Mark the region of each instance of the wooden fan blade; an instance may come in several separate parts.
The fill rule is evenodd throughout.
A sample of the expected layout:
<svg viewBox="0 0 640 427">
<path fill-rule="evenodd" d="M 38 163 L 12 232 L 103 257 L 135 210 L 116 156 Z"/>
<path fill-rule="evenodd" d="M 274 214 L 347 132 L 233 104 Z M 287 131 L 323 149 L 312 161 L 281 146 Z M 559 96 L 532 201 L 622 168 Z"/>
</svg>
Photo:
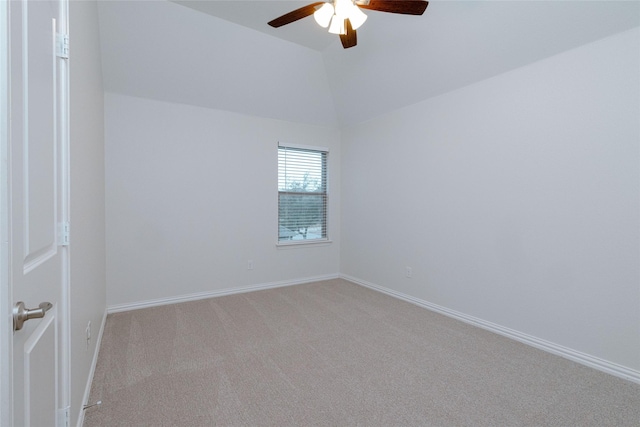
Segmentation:
<svg viewBox="0 0 640 427">
<path fill-rule="evenodd" d="M 346 34 L 341 34 L 340 39 L 344 48 L 346 49 L 357 45 L 357 37 L 356 30 L 353 29 L 349 19 L 345 19 L 345 24 L 344 22 Z"/>
<path fill-rule="evenodd" d="M 359 8 L 385 12 L 401 14 L 418 15 L 422 15 L 428 6 L 428 1 L 420 0 L 370 0 L 368 4 L 357 4 Z"/>
<path fill-rule="evenodd" d="M 292 11 L 273 20 L 267 23 L 272 27 L 277 28 L 282 26 L 296 21 L 311 15 L 316 11 L 316 7 L 323 4 L 325 2 L 316 2 L 311 4 Z"/>
</svg>

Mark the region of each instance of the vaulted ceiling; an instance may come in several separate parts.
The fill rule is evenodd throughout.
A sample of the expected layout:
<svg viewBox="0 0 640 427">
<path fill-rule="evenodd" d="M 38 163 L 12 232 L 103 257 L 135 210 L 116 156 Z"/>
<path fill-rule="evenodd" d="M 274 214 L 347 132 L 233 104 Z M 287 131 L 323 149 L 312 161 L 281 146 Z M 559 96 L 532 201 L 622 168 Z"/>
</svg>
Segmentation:
<svg viewBox="0 0 640 427">
<path fill-rule="evenodd" d="M 329 34 L 310 17 L 277 29 L 267 26 L 268 21 L 311 1 L 127 1 L 105 0 L 99 3 L 104 86 L 107 91 L 177 103 L 188 104 L 258 116 L 328 126 L 347 126 L 531 63 L 567 50 L 640 25 L 640 2 L 629 1 L 432 1 L 422 17 L 366 11 L 370 19 L 358 30 L 358 46 L 344 50 L 337 36 Z"/>
</svg>

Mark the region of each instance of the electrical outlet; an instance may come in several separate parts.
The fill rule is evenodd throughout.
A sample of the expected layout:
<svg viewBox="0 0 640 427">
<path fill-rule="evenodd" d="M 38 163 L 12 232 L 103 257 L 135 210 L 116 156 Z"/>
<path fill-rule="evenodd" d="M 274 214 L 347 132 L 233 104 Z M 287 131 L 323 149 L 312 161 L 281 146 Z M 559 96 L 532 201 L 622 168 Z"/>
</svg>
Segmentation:
<svg viewBox="0 0 640 427">
<path fill-rule="evenodd" d="M 253 270 L 254 267 L 253 260 L 248 260 L 247 266 L 247 270 Z"/>
<path fill-rule="evenodd" d="M 407 266 L 405 269 L 405 277 L 407 278 L 411 278 L 412 276 L 412 268 Z"/>
</svg>

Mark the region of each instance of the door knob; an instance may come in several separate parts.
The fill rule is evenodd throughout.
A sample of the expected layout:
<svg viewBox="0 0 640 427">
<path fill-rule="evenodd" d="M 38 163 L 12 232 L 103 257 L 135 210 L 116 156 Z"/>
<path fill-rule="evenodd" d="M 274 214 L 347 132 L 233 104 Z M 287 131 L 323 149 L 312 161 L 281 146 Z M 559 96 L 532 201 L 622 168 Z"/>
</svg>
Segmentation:
<svg viewBox="0 0 640 427">
<path fill-rule="evenodd" d="M 44 302 L 40 303 L 38 309 L 26 309 L 24 302 L 19 302 L 14 306 L 13 313 L 13 320 L 14 332 L 22 329 L 23 325 L 26 320 L 37 318 L 43 318 L 48 310 L 52 308 L 52 304 L 48 302 Z"/>
</svg>

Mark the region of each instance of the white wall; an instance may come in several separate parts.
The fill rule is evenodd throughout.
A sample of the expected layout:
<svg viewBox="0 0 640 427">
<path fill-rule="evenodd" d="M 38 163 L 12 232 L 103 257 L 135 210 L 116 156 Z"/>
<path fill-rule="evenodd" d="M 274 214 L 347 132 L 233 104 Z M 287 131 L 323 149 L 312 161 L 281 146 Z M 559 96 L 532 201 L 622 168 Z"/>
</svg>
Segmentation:
<svg viewBox="0 0 640 427">
<path fill-rule="evenodd" d="M 640 31 L 636 28 L 346 129 L 342 136 L 342 221 L 341 272 L 352 277 L 503 326 L 636 370 L 640 370 L 640 174 L 639 170 L 640 112 Z M 413 267 L 413 278 L 405 278 L 405 266 Z"/>
<path fill-rule="evenodd" d="M 104 162 L 104 110 L 97 8 L 94 1 L 70 1 L 70 8 L 70 110 L 71 201 L 70 210 L 71 235 L 70 254 L 71 365 L 71 425 L 75 425 L 83 403 L 83 398 L 96 348 L 98 334 L 106 307 Z M 90 320 L 92 324 L 92 340 L 87 348 L 85 329 Z"/>
<path fill-rule="evenodd" d="M 336 116 L 330 89 L 322 59 L 318 52 L 241 26 L 168 1 L 100 1 L 99 6 L 105 91 L 164 101 L 187 104 L 263 117 L 329 126 L 336 124 Z"/>
<path fill-rule="evenodd" d="M 106 93 L 105 98 L 106 132 L 107 305 L 112 306 L 248 286 L 285 282 L 326 275 L 335 275 L 339 273 L 340 143 L 338 131 L 331 128 L 260 118 L 222 111 Z M 329 234 L 334 243 L 328 245 L 277 249 L 277 141 L 329 147 Z M 247 270 L 247 260 L 254 260 L 254 270 Z"/>
</svg>

